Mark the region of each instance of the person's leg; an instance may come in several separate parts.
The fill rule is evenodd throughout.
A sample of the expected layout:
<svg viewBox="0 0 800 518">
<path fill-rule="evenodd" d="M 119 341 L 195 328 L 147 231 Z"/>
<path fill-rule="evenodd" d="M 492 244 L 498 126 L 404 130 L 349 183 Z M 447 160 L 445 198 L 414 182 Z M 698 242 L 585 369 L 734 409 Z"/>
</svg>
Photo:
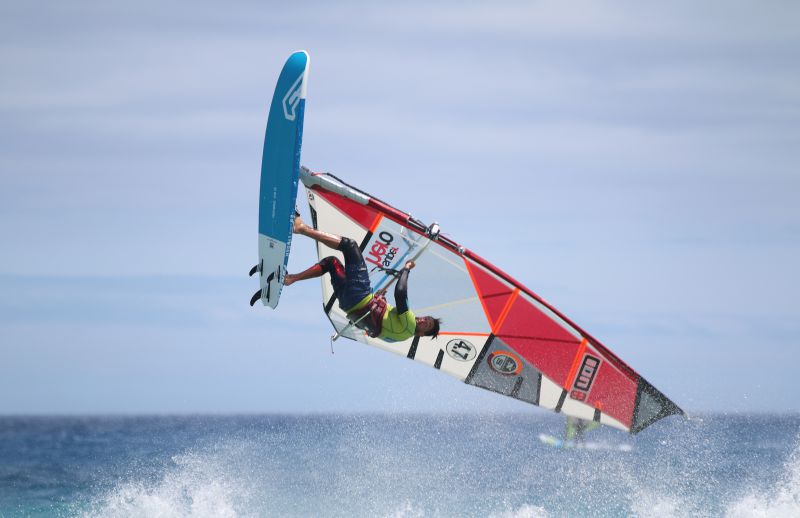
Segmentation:
<svg viewBox="0 0 800 518">
<path fill-rule="evenodd" d="M 369 276 L 366 265 L 357 243 L 351 239 L 316 230 L 304 223 L 299 215 L 295 217 L 294 232 L 311 238 L 331 248 L 341 251 L 344 257 L 344 269 L 339 261 L 333 257 L 327 258 L 320 262 L 323 272 L 331 272 L 331 281 L 340 306 L 346 310 L 359 302 L 371 292 Z M 318 277 L 322 274 L 312 266 L 308 271 L 293 275 L 286 275 L 285 280 L 285 285 L 308 278 Z M 335 260 L 335 263 L 323 264 L 328 259 Z"/>
<path fill-rule="evenodd" d="M 368 269 L 365 262 L 358 245 L 354 240 L 346 237 L 342 237 L 338 249 L 344 255 L 344 269 L 347 282 L 345 291 L 339 295 L 339 304 L 342 309 L 346 310 L 354 306 L 372 292 Z"/>
<path fill-rule="evenodd" d="M 322 276 L 325 272 L 319 263 L 313 265 L 305 271 L 295 274 L 291 274 L 287 273 L 284 278 L 284 286 L 288 286 L 294 283 L 294 282 L 308 279 L 315 278 Z"/>
<path fill-rule="evenodd" d="M 293 232 L 299 234 L 309 237 L 333 249 L 338 249 L 342 238 L 339 236 L 316 230 L 303 222 L 300 216 L 295 217 Z"/>
<path fill-rule="evenodd" d="M 344 257 L 344 264 L 349 273 L 352 270 L 361 270 L 366 271 L 367 267 L 360 249 L 358 245 L 354 240 L 347 237 L 341 237 L 337 250 L 341 251 Z"/>
<path fill-rule="evenodd" d="M 344 287 L 345 281 L 345 277 L 344 268 L 339 260 L 336 257 L 330 256 L 324 258 L 317 263 L 306 270 L 297 274 L 287 274 L 284 279 L 284 285 L 287 286 L 299 281 L 319 277 L 328 272 L 331 276 L 331 282 L 334 288 L 334 292 L 338 294 Z"/>
</svg>

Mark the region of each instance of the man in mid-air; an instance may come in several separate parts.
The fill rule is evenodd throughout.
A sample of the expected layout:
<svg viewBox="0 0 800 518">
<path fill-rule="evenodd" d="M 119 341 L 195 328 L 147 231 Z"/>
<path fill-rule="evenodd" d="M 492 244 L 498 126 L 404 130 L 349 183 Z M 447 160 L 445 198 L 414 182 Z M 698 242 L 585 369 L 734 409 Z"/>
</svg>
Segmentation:
<svg viewBox="0 0 800 518">
<path fill-rule="evenodd" d="M 317 230 L 304 223 L 299 215 L 295 216 L 293 232 L 309 237 L 331 248 L 343 253 L 345 261 L 344 267 L 335 256 L 327 256 L 306 270 L 296 274 L 286 274 L 283 285 L 288 286 L 298 281 L 320 277 L 326 273 L 330 274 L 332 285 L 340 307 L 355 326 L 367 332 L 368 336 L 389 342 L 402 341 L 414 336 L 438 336 L 441 320 L 430 316 L 416 317 L 407 304 L 407 285 L 409 272 L 416 264 L 412 261 L 407 261 L 399 275 L 395 289 L 396 308 L 389 304 L 385 298 L 386 289 L 380 289 L 373 295 L 366 263 L 356 242 L 350 238 L 338 236 Z"/>
</svg>

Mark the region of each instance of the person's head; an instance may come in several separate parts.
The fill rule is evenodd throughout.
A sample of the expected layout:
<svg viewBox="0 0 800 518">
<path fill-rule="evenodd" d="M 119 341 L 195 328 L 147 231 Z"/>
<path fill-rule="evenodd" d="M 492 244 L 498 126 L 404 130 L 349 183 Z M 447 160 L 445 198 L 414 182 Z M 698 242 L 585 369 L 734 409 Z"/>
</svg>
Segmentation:
<svg viewBox="0 0 800 518">
<path fill-rule="evenodd" d="M 429 336 L 433 338 L 437 337 L 439 333 L 441 323 L 441 319 L 435 318 L 431 316 L 424 316 L 420 317 L 416 317 L 416 325 L 415 336 Z"/>
</svg>

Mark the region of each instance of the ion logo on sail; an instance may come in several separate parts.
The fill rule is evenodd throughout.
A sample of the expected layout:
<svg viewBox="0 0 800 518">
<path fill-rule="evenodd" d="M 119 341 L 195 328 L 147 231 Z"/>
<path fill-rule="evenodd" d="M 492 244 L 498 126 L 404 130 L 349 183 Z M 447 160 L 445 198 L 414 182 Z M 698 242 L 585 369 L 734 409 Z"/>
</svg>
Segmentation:
<svg viewBox="0 0 800 518">
<path fill-rule="evenodd" d="M 390 268 L 393 260 L 398 251 L 398 247 L 389 247 L 395 237 L 389 232 L 385 231 L 381 231 L 378 236 L 377 240 L 373 242 L 369 250 L 365 259 L 367 262 L 382 268 Z"/>
<path fill-rule="evenodd" d="M 590 389 L 600 364 L 600 359 L 587 354 L 584 358 L 573 384 L 573 389 L 570 394 L 570 397 L 575 400 L 584 401 Z"/>
<path fill-rule="evenodd" d="M 284 97 L 282 102 L 285 118 L 290 121 L 294 121 L 296 117 L 296 110 L 300 100 L 303 74 L 300 75 L 291 87 Z"/>
<path fill-rule="evenodd" d="M 490 368 L 497 373 L 508 376 L 512 375 L 516 375 L 521 372 L 523 365 L 521 360 L 515 355 L 507 351 L 495 351 L 488 356 L 487 361 Z"/>
<path fill-rule="evenodd" d="M 453 339 L 448 342 L 446 346 L 446 350 L 449 356 L 459 361 L 463 361 L 465 362 L 473 360 L 477 354 L 477 348 L 467 340 L 459 339 Z"/>
</svg>

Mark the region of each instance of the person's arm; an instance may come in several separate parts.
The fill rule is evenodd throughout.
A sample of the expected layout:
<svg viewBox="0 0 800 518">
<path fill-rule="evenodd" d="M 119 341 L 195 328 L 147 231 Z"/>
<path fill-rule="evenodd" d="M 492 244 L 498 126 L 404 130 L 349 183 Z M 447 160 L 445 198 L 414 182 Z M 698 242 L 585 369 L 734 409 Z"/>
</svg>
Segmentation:
<svg viewBox="0 0 800 518">
<path fill-rule="evenodd" d="M 412 261 L 408 261 L 402 271 L 396 284 L 394 295 L 398 314 L 402 314 L 408 311 L 407 288 L 408 277 L 410 271 L 416 264 Z"/>
</svg>

